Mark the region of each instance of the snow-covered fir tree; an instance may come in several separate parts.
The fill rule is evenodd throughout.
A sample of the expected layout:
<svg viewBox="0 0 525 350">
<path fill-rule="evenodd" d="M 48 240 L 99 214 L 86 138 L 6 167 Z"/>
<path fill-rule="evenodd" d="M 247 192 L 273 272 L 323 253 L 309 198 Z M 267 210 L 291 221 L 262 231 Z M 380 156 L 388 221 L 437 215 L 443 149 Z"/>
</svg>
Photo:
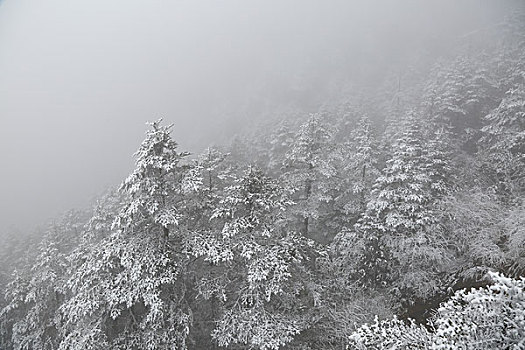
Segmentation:
<svg viewBox="0 0 525 350">
<path fill-rule="evenodd" d="M 64 349 L 82 349 L 88 346 L 95 348 L 108 347 L 118 349 L 185 349 L 191 317 L 184 295 L 185 287 L 181 277 L 186 257 L 182 250 L 183 231 L 178 226 L 181 221 L 184 205 L 184 194 L 193 178 L 188 167 L 179 163 L 187 153 L 177 151 L 177 145 L 170 137 L 170 126 L 162 126 L 159 121 L 153 123 L 136 155 L 136 168 L 119 189 L 127 196 L 108 234 L 103 234 L 104 238 L 84 251 L 82 262 L 73 272 L 66 284 L 72 296 L 61 308 L 64 324 L 64 339 L 60 347 Z M 93 230 L 108 230 L 106 225 L 94 225 Z"/>
<path fill-rule="evenodd" d="M 131 199 L 124 209 L 117 217 L 115 223 L 115 228 L 132 228 L 143 220 L 148 221 L 162 228 L 162 234 L 168 239 L 169 230 L 177 225 L 181 215 L 178 202 L 183 191 L 181 184 L 187 167 L 180 162 L 189 154 L 185 152 L 178 152 L 177 144 L 171 137 L 170 133 L 173 125 L 161 126 L 161 119 L 150 124 L 151 129 L 147 131 L 146 136 L 139 149 L 135 154 L 136 160 L 136 167 L 132 174 L 121 185 L 120 190 L 128 194 Z"/>
<path fill-rule="evenodd" d="M 378 166 L 378 152 L 375 138 L 370 121 L 367 117 L 361 117 L 356 127 L 350 134 L 348 139 L 340 149 L 342 162 L 341 173 L 342 181 L 339 182 L 337 202 L 340 209 L 344 215 L 344 219 L 350 222 L 360 215 L 364 211 L 368 197 L 375 179 L 379 175 Z"/>
<path fill-rule="evenodd" d="M 61 325 L 59 309 L 67 294 L 64 284 L 67 279 L 68 265 L 67 258 L 73 247 L 80 239 L 83 227 L 87 219 L 86 213 L 78 211 L 69 211 L 61 219 L 51 224 L 48 228 L 44 238 L 38 246 L 38 254 L 32 264 L 19 272 L 15 270 L 15 277 L 6 289 L 6 296 L 9 302 L 0 313 L 0 318 L 5 322 L 11 323 L 10 341 L 5 346 L 17 349 L 49 349 L 58 348 L 61 340 Z"/>
<path fill-rule="evenodd" d="M 485 146 L 481 152 L 481 156 L 486 159 L 486 170 L 490 169 L 493 174 L 494 180 L 494 190 L 507 198 L 507 200 L 512 200 L 521 197 L 525 190 L 525 84 L 521 83 L 507 92 L 505 98 L 501 101 L 500 105 L 485 116 L 486 124 L 482 130 L 483 136 L 481 140 L 481 145 Z"/>
<path fill-rule="evenodd" d="M 447 166 L 443 164 L 434 164 L 432 159 L 427 158 L 428 148 L 424 140 L 419 120 L 413 115 L 408 115 L 405 121 L 404 131 L 397 141 L 391 158 L 387 162 L 385 168 L 375 182 L 366 210 L 355 226 L 358 240 L 363 240 L 362 251 L 357 270 L 358 278 L 368 284 L 379 286 L 386 286 L 394 282 L 397 289 L 403 290 L 402 295 L 413 289 L 417 290 L 416 294 L 426 294 L 431 292 L 425 290 L 436 288 L 431 276 L 439 271 L 439 267 L 446 257 L 446 252 L 441 249 L 443 242 L 439 231 L 433 229 L 438 219 L 435 206 L 439 194 L 446 190 L 440 182 L 433 182 L 435 178 L 444 177 L 439 172 Z"/>
<path fill-rule="evenodd" d="M 294 194 L 293 198 L 296 203 L 290 211 L 299 220 L 300 231 L 309 238 L 316 226 L 322 227 L 326 220 L 329 220 L 328 213 L 333 204 L 337 179 L 337 154 L 332 143 L 333 139 L 333 132 L 318 115 L 312 115 L 299 129 L 289 150 L 285 156 L 282 179 Z"/>
<path fill-rule="evenodd" d="M 220 346 L 241 344 L 260 349 L 277 349 L 293 340 L 294 336 L 307 327 L 308 319 L 300 306 L 308 302 L 308 298 L 299 295 L 304 289 L 308 259 L 313 252 L 313 243 L 297 234 L 285 230 L 284 210 L 292 204 L 285 192 L 275 181 L 266 176 L 258 169 L 250 167 L 234 183 L 226 188 L 210 218 L 219 228 L 208 232 L 194 233 L 193 238 L 194 244 L 191 254 L 202 258 L 209 263 L 208 274 L 202 278 L 199 284 L 200 296 L 205 299 L 214 298 L 220 302 L 220 315 L 212 335 Z"/>
</svg>

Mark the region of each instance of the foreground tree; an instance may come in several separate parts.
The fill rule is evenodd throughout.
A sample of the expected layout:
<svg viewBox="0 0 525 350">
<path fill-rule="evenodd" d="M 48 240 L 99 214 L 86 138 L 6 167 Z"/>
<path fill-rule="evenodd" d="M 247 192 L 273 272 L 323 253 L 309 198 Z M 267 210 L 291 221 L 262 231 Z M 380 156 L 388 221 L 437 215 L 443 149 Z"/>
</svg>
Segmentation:
<svg viewBox="0 0 525 350">
<path fill-rule="evenodd" d="M 213 212 L 211 219 L 219 229 L 193 234 L 193 244 L 190 248 L 192 254 L 208 262 L 208 274 L 199 281 L 200 297 L 206 299 L 213 298 L 220 302 L 220 314 L 212 335 L 220 346 L 243 344 L 260 349 L 277 349 L 293 340 L 294 336 L 308 327 L 308 318 L 305 312 L 306 305 L 311 301 L 306 290 L 309 260 L 313 255 L 312 242 L 292 232 L 286 232 L 283 212 L 291 203 L 282 189 L 275 181 L 267 177 L 259 170 L 250 167 L 230 186 L 226 188 L 217 208 Z"/>
<path fill-rule="evenodd" d="M 184 210 L 184 193 L 187 188 L 188 168 L 179 162 L 187 153 L 177 151 L 177 144 L 171 139 L 170 132 L 171 126 L 163 127 L 159 121 L 153 123 L 136 155 L 136 169 L 124 182 L 119 190 L 127 197 L 111 228 L 102 224 L 101 229 L 110 230 L 103 239 L 84 250 L 83 259 L 66 284 L 71 296 L 60 308 L 64 325 L 64 341 L 60 344 L 63 349 L 102 348 L 127 349 L 185 349 L 190 326 L 191 316 L 185 297 L 185 287 L 182 279 L 186 258 L 182 251 L 183 232 L 180 228 Z"/>
</svg>

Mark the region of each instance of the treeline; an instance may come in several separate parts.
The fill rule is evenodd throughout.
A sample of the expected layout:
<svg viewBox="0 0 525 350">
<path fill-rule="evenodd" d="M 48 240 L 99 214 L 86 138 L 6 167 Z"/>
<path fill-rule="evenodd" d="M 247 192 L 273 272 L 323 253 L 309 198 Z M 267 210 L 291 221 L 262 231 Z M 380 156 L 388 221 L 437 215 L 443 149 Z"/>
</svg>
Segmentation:
<svg viewBox="0 0 525 350">
<path fill-rule="evenodd" d="M 170 134 L 172 127 L 154 121 L 135 155 L 136 168 L 118 189 L 103 195 L 91 210 L 69 212 L 46 229 L 43 237 L 9 233 L 1 252 L 1 288 L 6 289 L 0 314 L 0 348 L 5 349 L 175 349 L 254 348 L 258 349 L 425 348 L 457 348 L 465 344 L 479 348 L 521 348 L 525 335 L 523 279 L 525 272 L 525 32 L 525 18 L 519 15 L 497 28 L 462 39 L 454 53 L 438 59 L 431 65 L 388 76 L 380 87 L 324 104 L 317 112 L 305 115 L 291 112 L 245 136 L 234 139 L 229 147 L 210 148 L 196 158 L 180 150 Z M 471 287 L 485 288 L 468 293 L 462 289 Z"/>
</svg>

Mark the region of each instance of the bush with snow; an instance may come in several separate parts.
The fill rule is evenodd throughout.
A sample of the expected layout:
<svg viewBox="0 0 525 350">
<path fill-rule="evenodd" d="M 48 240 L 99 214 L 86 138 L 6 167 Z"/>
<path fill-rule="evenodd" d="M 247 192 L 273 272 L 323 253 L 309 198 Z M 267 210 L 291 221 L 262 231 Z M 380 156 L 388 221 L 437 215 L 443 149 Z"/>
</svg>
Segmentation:
<svg viewBox="0 0 525 350">
<path fill-rule="evenodd" d="M 488 273 L 495 283 L 485 288 L 457 291 L 450 300 L 442 304 L 431 322 L 430 330 L 411 321 L 407 323 L 396 319 L 380 321 L 376 319 L 374 324 L 361 326 L 350 337 L 349 349 L 521 349 L 525 348 L 525 278 L 514 279 L 493 272 Z"/>
</svg>

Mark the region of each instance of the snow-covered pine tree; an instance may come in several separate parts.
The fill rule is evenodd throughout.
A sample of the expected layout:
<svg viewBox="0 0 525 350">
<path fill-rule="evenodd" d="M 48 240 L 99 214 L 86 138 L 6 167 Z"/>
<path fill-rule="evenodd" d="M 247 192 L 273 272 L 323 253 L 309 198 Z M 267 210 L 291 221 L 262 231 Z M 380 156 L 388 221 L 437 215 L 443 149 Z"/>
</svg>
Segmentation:
<svg viewBox="0 0 525 350">
<path fill-rule="evenodd" d="M 457 188 L 457 184 L 456 175 L 452 168 L 454 160 L 454 156 L 453 152 L 457 151 L 454 146 L 454 141 L 447 127 L 434 125 L 434 127 L 424 134 L 426 139 L 422 161 L 425 162 L 425 168 L 431 181 L 430 186 L 431 194 L 434 202 L 436 202 L 444 196 L 450 193 Z"/>
<path fill-rule="evenodd" d="M 269 142 L 270 144 L 270 156 L 269 161 L 268 168 L 271 173 L 280 173 L 286 154 L 290 148 L 294 140 L 294 133 L 289 121 L 283 119 L 278 125 L 272 133 L 271 133 Z"/>
<path fill-rule="evenodd" d="M 185 285 L 181 277 L 186 264 L 187 255 L 183 251 L 184 231 L 181 226 L 187 206 L 185 201 L 187 194 L 196 189 L 201 182 L 191 168 L 180 163 L 187 153 L 177 151 L 177 144 L 171 138 L 170 132 L 171 126 L 161 126 L 160 120 L 153 123 L 137 153 L 136 168 L 119 189 L 127 197 L 108 234 L 93 234 L 104 238 L 86 249 L 80 265 L 75 269 L 66 284 L 71 296 L 61 308 L 65 332 L 61 349 L 107 348 L 122 349 L 185 349 L 191 321 L 191 316 L 185 296 Z M 106 224 L 92 229 L 108 230 Z"/>
<path fill-rule="evenodd" d="M 322 225 L 324 221 L 329 219 L 329 209 L 333 204 L 337 180 L 337 154 L 332 143 L 332 131 L 326 126 L 318 115 L 312 115 L 305 123 L 301 125 L 287 154 L 284 159 L 282 180 L 294 193 L 293 199 L 296 204 L 291 208 L 290 212 L 299 222 L 300 231 L 307 237 L 311 237 L 313 228 L 317 225 Z M 325 237 L 328 232 L 324 232 Z"/>
<path fill-rule="evenodd" d="M 58 347 L 61 339 L 60 333 L 61 329 L 59 310 L 67 294 L 63 284 L 68 277 L 68 264 L 67 257 L 75 245 L 80 239 L 83 228 L 87 220 L 86 212 L 76 211 L 69 211 L 60 219 L 49 226 L 42 241 L 38 246 L 38 254 L 34 262 L 15 274 L 13 281 L 7 287 L 6 295 L 9 302 L 0 313 L 0 317 L 4 326 L 10 328 L 6 331 L 10 334 L 10 340 L 5 348 L 22 349 L 54 349 Z"/>
<path fill-rule="evenodd" d="M 480 143 L 484 146 L 481 156 L 487 158 L 486 167 L 492 170 L 494 174 L 494 190 L 507 197 L 507 200 L 521 197 L 525 190 L 525 83 L 521 83 L 508 91 L 505 97 L 501 102 L 499 106 L 490 112 L 485 118 L 486 124 L 482 130 L 483 136 Z"/>
<path fill-rule="evenodd" d="M 437 200 L 436 192 L 441 186 L 433 188 L 433 179 L 439 177 L 440 168 L 429 159 L 427 145 L 424 141 L 420 123 L 412 113 L 404 121 L 404 131 L 395 144 L 392 156 L 387 162 L 381 176 L 376 179 L 366 211 L 355 226 L 358 239 L 362 240 L 362 252 L 358 264 L 358 278 L 366 284 L 377 286 L 386 285 L 395 281 L 393 287 L 402 294 L 415 292 L 418 296 L 426 296 L 432 293 L 432 289 L 437 288 L 432 276 L 437 272 L 446 255 L 442 248 L 442 236 L 431 229 L 437 220 L 434 204 Z"/>
<path fill-rule="evenodd" d="M 313 245 L 311 241 L 285 230 L 284 211 L 291 203 L 286 194 L 276 181 L 271 179 L 255 168 L 249 167 L 243 174 L 224 190 L 217 207 L 213 212 L 211 219 L 218 229 L 193 234 L 195 244 L 190 254 L 204 259 L 210 265 L 207 269 L 211 272 L 199 282 L 200 296 L 206 299 L 213 298 L 220 303 L 220 313 L 213 336 L 220 346 L 243 344 L 260 349 L 277 349 L 292 340 L 308 323 L 302 307 L 308 298 L 299 294 L 305 287 L 307 275 L 305 265 Z"/>
<path fill-rule="evenodd" d="M 115 221 L 115 227 L 121 229 L 132 229 L 144 220 L 149 222 L 162 229 L 162 233 L 167 240 L 171 228 L 175 227 L 179 222 L 181 215 L 178 203 L 183 191 L 181 184 L 186 172 L 186 166 L 180 163 L 190 153 L 177 151 L 178 145 L 170 136 L 173 125 L 161 126 L 162 119 L 149 124 L 152 128 L 147 131 L 146 136 L 139 149 L 135 154 L 136 160 L 136 168 L 121 185 L 120 190 L 129 195 L 130 200 Z"/>
<path fill-rule="evenodd" d="M 348 222 L 353 222 L 364 211 L 368 197 L 375 179 L 380 174 L 377 168 L 378 164 L 378 154 L 377 145 L 372 130 L 370 121 L 366 116 L 360 118 L 355 128 L 341 149 L 342 153 L 341 157 L 343 162 L 341 175 L 343 179 L 339 184 L 337 201 L 344 218 Z"/>
<path fill-rule="evenodd" d="M 0 296 L 0 310 L 4 309 L 8 304 L 12 302 L 10 297 L 6 298 L 5 293 L 8 289 L 8 284 L 17 279 L 21 281 L 23 277 L 36 258 L 38 251 L 38 244 L 41 240 L 40 232 L 25 232 L 15 228 L 11 228 L 1 233 L 2 239 L 2 245 L 0 245 L 0 291 L 4 291 Z M 0 317 L 0 349 L 10 349 L 11 339 L 11 333 L 12 323 L 16 318 L 6 314 Z M 16 287 L 13 290 L 20 288 Z"/>
<path fill-rule="evenodd" d="M 187 297 L 190 306 L 192 318 L 192 325 L 189 336 L 189 340 L 194 348 L 208 348 L 214 345 L 211 335 L 214 327 L 213 321 L 219 316 L 220 303 L 213 299 L 205 299 L 198 297 L 202 291 L 201 282 L 212 280 L 216 274 L 223 272 L 216 266 L 210 265 L 198 252 L 214 244 L 214 236 L 205 234 L 222 230 L 210 217 L 218 206 L 225 189 L 230 185 L 235 177 L 235 166 L 229 158 L 230 156 L 214 148 L 209 148 L 193 161 L 191 172 L 195 191 L 186 195 L 187 199 L 185 200 L 187 216 L 185 227 L 188 233 L 183 243 L 183 251 L 192 257 L 188 262 L 184 277 Z"/>
</svg>

